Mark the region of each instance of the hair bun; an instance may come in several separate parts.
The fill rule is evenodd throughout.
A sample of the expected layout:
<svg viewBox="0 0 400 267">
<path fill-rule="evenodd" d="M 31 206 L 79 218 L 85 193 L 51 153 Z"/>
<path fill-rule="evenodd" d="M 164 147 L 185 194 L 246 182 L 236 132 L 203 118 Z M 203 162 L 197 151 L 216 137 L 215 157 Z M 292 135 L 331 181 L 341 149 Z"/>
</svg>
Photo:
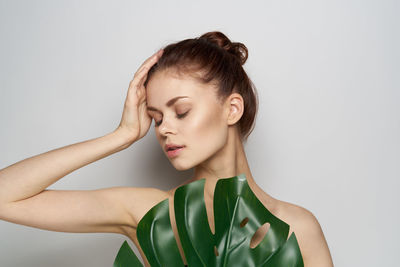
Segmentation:
<svg viewBox="0 0 400 267">
<path fill-rule="evenodd" d="M 214 32 L 209 32 L 204 34 L 199 37 L 199 39 L 203 39 L 207 40 L 207 41 L 217 45 L 228 52 L 233 55 L 240 61 L 241 65 L 245 64 L 247 60 L 248 56 L 248 50 L 246 46 L 242 43 L 238 42 L 231 42 L 229 38 L 224 34 L 222 32 L 216 31 L 212 31 Z"/>
</svg>

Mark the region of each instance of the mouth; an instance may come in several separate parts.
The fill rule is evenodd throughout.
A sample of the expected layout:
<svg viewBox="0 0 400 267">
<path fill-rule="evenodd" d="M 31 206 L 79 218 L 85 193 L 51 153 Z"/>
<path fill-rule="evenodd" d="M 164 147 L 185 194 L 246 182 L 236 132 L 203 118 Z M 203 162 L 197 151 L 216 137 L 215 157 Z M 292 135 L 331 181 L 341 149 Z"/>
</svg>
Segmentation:
<svg viewBox="0 0 400 267">
<path fill-rule="evenodd" d="M 168 157 L 172 158 L 178 156 L 179 153 L 183 150 L 185 146 L 173 145 L 167 145 L 165 149 L 166 153 L 167 153 Z"/>
</svg>

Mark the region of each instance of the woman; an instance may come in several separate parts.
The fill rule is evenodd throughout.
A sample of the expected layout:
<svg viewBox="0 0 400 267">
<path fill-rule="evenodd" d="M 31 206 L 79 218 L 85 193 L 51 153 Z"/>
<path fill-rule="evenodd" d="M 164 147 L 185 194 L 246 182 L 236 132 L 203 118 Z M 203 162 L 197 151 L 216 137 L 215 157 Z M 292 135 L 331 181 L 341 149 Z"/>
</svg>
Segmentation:
<svg viewBox="0 0 400 267">
<path fill-rule="evenodd" d="M 290 234 L 295 231 L 305 267 L 326 267 L 333 266 L 329 250 L 319 223 L 312 213 L 302 207 L 272 198 L 258 186 L 252 176 L 246 157 L 243 145 L 253 128 L 257 107 L 257 100 L 254 87 L 242 67 L 247 58 L 247 49 L 243 44 L 232 42 L 221 32 L 209 32 L 198 38 L 185 40 L 168 46 L 148 58 L 139 68 L 130 83 L 120 124 L 115 130 L 104 136 L 60 148 L 26 159 L 0 170 L 0 219 L 43 229 L 67 232 L 108 232 L 126 235 L 134 242 L 145 260 L 136 237 L 136 228 L 140 220 L 150 208 L 168 197 L 171 208 L 176 187 L 166 192 L 153 188 L 121 187 L 87 191 L 45 190 L 50 185 L 71 172 L 95 161 L 127 148 L 147 134 L 153 118 L 155 122 L 155 133 L 163 151 L 177 170 L 194 169 L 194 176 L 186 184 L 205 177 L 205 200 L 210 227 L 214 233 L 213 192 L 218 178 L 232 177 L 244 172 L 251 189 L 269 211 L 290 225 Z M 178 237 L 174 216 L 171 216 L 171 222 L 182 257 L 186 263 Z M 257 232 L 253 245 L 260 241 L 265 234 L 266 229 Z"/>
</svg>

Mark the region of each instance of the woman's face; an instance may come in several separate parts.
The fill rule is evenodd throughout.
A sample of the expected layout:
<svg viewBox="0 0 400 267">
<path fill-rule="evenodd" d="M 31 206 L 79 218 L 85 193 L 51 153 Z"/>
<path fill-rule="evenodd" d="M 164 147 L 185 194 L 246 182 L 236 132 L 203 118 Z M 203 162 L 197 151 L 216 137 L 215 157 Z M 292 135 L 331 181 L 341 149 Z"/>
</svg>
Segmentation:
<svg viewBox="0 0 400 267">
<path fill-rule="evenodd" d="M 223 105 L 219 102 L 216 96 L 216 88 L 209 84 L 207 85 L 199 83 L 190 76 L 179 77 L 174 73 L 170 71 L 159 71 L 153 74 L 146 87 L 148 114 L 155 120 L 155 133 L 163 151 L 177 170 L 185 170 L 193 167 L 209 159 L 226 144 L 228 132 L 228 125 L 226 122 L 226 116 Z M 182 148 L 167 151 L 166 145 L 176 145 Z"/>
</svg>

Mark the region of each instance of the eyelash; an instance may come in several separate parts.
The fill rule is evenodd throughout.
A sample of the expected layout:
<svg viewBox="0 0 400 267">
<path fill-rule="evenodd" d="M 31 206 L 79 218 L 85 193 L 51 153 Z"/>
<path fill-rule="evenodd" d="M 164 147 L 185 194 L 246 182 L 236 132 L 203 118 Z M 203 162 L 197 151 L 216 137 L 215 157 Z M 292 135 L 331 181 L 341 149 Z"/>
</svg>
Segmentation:
<svg viewBox="0 0 400 267">
<path fill-rule="evenodd" d="M 179 119 L 183 118 L 187 115 L 189 111 L 186 112 L 182 114 L 177 114 L 177 118 Z M 159 121 L 161 122 L 155 122 L 155 127 L 159 126 L 162 122 L 162 120 Z"/>
</svg>

